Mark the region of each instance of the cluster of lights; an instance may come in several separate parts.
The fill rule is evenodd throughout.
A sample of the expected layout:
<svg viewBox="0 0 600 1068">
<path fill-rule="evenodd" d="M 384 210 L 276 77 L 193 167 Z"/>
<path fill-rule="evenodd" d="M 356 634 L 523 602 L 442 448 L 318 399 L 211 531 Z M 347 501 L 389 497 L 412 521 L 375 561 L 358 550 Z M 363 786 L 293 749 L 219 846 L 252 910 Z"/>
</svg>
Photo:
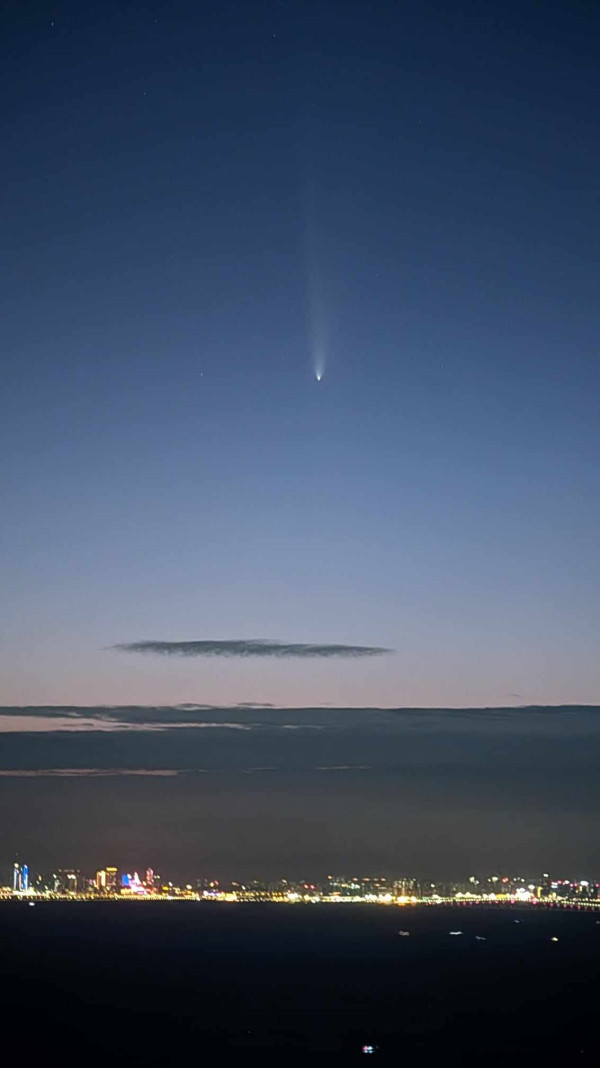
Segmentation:
<svg viewBox="0 0 600 1068">
<path fill-rule="evenodd" d="M 220 884 L 218 880 L 207 880 L 179 885 L 163 880 L 149 867 L 141 876 L 137 871 L 124 873 L 110 866 L 98 870 L 93 878 L 83 878 L 77 869 L 60 869 L 49 878 L 30 874 L 29 865 L 16 863 L 12 867 L 11 883 L 0 888 L 0 897 L 26 897 L 129 899 L 178 899 L 233 902 L 246 901 L 269 901 L 296 904 L 326 903 L 337 904 L 368 903 L 392 906 L 423 904 L 452 904 L 465 905 L 479 903 L 582 906 L 600 908 L 600 883 L 587 880 L 554 880 L 546 873 L 535 883 L 520 876 L 514 877 L 496 875 L 484 878 L 470 876 L 463 884 L 419 883 L 414 879 L 406 877 L 390 880 L 385 878 L 328 876 L 324 886 L 314 882 L 289 882 L 284 879 L 273 885 L 257 882 Z"/>
</svg>

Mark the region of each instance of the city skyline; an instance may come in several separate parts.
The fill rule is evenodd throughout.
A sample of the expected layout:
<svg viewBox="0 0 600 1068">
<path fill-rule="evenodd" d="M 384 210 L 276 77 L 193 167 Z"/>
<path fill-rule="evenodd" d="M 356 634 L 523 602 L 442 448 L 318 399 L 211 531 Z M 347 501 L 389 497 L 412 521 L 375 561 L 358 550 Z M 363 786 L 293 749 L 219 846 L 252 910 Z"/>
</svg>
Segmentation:
<svg viewBox="0 0 600 1068">
<path fill-rule="evenodd" d="M 219 879 L 212 875 L 200 877 L 189 874 L 183 881 L 173 881 L 168 873 L 160 875 L 153 868 L 122 870 L 115 866 L 106 866 L 90 874 L 79 868 L 58 868 L 51 873 L 31 872 L 27 864 L 14 861 L 10 879 L 4 886 L 0 881 L 0 898 L 54 900 L 99 900 L 135 899 L 193 900 L 223 902 L 323 903 L 360 902 L 387 905 L 446 904 L 450 903 L 516 906 L 530 905 L 600 909 L 600 881 L 593 878 L 560 878 L 547 872 L 527 875 L 484 874 L 464 876 L 459 880 L 447 878 L 418 878 L 413 875 L 328 875 L 324 877 L 281 877 L 277 879 Z"/>
</svg>

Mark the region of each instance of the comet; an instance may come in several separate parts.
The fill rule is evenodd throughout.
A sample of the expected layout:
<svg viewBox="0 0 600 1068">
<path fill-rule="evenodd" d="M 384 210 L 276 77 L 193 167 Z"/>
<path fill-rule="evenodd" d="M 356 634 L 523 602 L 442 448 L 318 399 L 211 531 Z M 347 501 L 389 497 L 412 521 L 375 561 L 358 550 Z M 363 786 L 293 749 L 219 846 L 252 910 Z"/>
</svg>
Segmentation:
<svg viewBox="0 0 600 1068">
<path fill-rule="evenodd" d="M 329 350 L 329 320 L 324 281 L 324 271 L 323 254 L 321 248 L 321 239 L 314 217 L 314 206 L 311 202 L 307 207 L 306 239 L 305 244 L 307 288 L 308 336 L 310 354 L 311 368 L 317 382 L 321 382 L 328 364 Z"/>
</svg>

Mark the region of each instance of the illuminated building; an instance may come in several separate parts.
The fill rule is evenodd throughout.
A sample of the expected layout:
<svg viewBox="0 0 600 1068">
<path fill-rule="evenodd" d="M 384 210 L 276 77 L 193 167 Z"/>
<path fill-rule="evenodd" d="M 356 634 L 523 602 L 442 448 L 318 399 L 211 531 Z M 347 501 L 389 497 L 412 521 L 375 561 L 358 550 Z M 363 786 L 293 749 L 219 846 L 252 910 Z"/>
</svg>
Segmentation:
<svg viewBox="0 0 600 1068">
<path fill-rule="evenodd" d="M 116 892 L 118 885 L 118 869 L 115 867 L 106 867 L 105 871 L 106 875 L 106 885 L 107 889 Z"/>
<path fill-rule="evenodd" d="M 29 872 L 28 865 L 25 864 L 21 865 L 17 862 L 14 862 L 13 867 L 13 878 L 12 882 L 13 888 L 13 892 L 28 893 L 29 891 Z"/>
<path fill-rule="evenodd" d="M 332 876 L 327 876 L 328 889 L 328 893 L 333 896 L 348 897 L 355 897 L 360 895 L 361 891 L 361 882 L 358 877 L 348 878 L 340 876 Z"/>
<path fill-rule="evenodd" d="M 418 895 L 418 886 L 416 878 L 403 877 L 393 882 L 393 890 L 396 897 L 412 897 Z"/>
<path fill-rule="evenodd" d="M 361 880 L 361 893 L 363 897 L 380 897 L 390 892 L 390 887 L 386 878 L 382 877 L 363 877 Z"/>
<path fill-rule="evenodd" d="M 134 872 L 133 875 L 128 874 L 122 875 L 122 894 L 126 896 L 132 895 L 143 896 L 149 893 L 148 887 L 141 881 L 137 872 Z"/>
<path fill-rule="evenodd" d="M 77 893 L 81 888 L 81 875 L 79 870 L 73 869 L 59 869 L 58 873 L 55 877 L 55 891 L 62 893 Z"/>
<path fill-rule="evenodd" d="M 97 890 L 105 892 L 107 888 L 107 872 L 104 870 L 100 870 L 96 872 L 95 881 L 95 885 Z"/>
<path fill-rule="evenodd" d="M 362 898 L 366 900 L 377 900 L 385 897 L 391 899 L 391 887 L 387 879 L 383 877 L 360 877 L 356 876 L 349 878 L 338 876 L 327 876 L 327 892 L 330 897 L 353 898 Z"/>
</svg>

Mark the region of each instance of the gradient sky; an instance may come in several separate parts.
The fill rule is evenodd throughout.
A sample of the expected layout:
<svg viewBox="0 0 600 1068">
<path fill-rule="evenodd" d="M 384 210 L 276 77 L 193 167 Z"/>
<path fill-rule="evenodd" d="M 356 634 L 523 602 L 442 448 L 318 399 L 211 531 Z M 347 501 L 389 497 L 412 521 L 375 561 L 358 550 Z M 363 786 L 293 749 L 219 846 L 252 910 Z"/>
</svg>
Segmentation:
<svg viewBox="0 0 600 1068">
<path fill-rule="evenodd" d="M 34 3 L 5 5 L 0 53 L 3 192 L 0 234 L 2 253 L 1 586 L 0 698 L 7 706 L 272 702 L 276 706 L 470 706 L 599 702 L 600 693 L 598 249 L 598 12 L 588 3 L 280 3 Z M 110 647 L 146 641 L 257 640 L 383 646 L 395 652 L 367 659 L 208 659 L 138 656 Z"/>
<path fill-rule="evenodd" d="M 7 702 L 168 701 L 417 704 L 503 703 L 510 691 L 539 702 L 598 700 L 599 507 L 597 190 L 599 170 L 595 18 L 588 5 L 391 5 L 256 4 L 9 4 L 2 44 L 4 173 L 3 247 L 3 605 L 2 675 Z M 118 641 L 248 638 L 381 644 L 398 650 L 385 662 L 339 666 L 134 663 L 103 648 Z M 315 301 L 329 347 L 325 379 L 318 385 L 313 375 Z"/>
</svg>

